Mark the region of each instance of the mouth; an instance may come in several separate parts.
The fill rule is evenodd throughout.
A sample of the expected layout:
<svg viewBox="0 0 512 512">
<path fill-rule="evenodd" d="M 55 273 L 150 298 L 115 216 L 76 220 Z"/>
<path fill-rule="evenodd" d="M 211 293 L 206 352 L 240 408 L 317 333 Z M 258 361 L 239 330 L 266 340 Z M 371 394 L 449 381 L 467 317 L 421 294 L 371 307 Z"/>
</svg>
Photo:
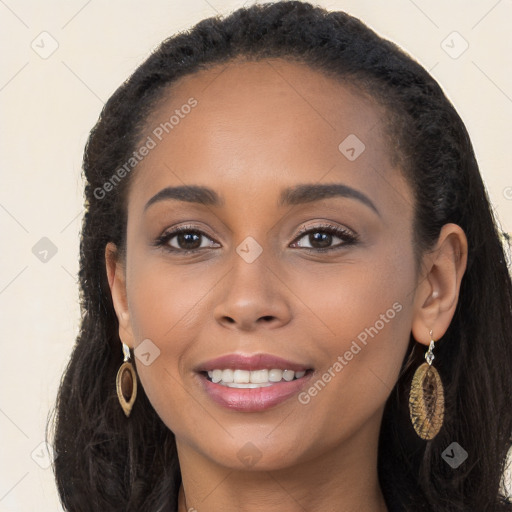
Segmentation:
<svg viewBox="0 0 512 512">
<path fill-rule="evenodd" d="M 264 354 L 260 354 L 249 356 L 237 354 L 232 354 L 206 362 L 195 369 L 200 378 L 202 387 L 207 396 L 217 404 L 229 409 L 241 412 L 257 412 L 271 408 L 298 394 L 307 384 L 314 369 L 308 365 L 296 363 L 280 358 Z"/>
</svg>

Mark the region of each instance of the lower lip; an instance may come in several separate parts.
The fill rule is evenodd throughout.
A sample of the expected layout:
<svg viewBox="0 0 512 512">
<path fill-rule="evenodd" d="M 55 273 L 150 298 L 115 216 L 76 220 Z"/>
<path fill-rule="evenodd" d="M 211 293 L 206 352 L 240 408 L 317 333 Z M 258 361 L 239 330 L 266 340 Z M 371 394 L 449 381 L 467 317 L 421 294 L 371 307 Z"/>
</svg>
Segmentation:
<svg viewBox="0 0 512 512">
<path fill-rule="evenodd" d="M 304 377 L 287 382 L 280 382 L 273 385 L 264 387 L 243 389 L 244 388 L 233 388 L 214 383 L 201 374 L 200 377 L 204 389 L 211 399 L 218 404 L 229 409 L 242 412 L 254 412 L 263 411 L 273 407 L 285 401 L 295 395 L 299 393 L 302 388 L 306 386 L 310 376 L 310 371 Z"/>
</svg>

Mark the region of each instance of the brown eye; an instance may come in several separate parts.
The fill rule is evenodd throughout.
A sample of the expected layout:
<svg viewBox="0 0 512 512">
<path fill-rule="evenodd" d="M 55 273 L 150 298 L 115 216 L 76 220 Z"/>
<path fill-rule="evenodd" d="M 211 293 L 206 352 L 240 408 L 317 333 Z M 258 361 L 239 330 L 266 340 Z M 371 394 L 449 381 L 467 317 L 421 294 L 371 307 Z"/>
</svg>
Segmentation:
<svg viewBox="0 0 512 512">
<path fill-rule="evenodd" d="M 300 236 L 295 240 L 299 240 L 293 245 L 310 250 L 325 251 L 338 249 L 344 246 L 356 244 L 357 236 L 348 230 L 333 226 L 328 225 L 326 226 L 317 226 L 302 231 Z M 337 241 L 339 241 L 335 246 L 331 245 Z"/>
<path fill-rule="evenodd" d="M 315 248 L 326 248 L 330 246 L 334 238 L 332 234 L 319 231 L 309 233 L 308 237 L 308 241 L 311 246 Z"/>
<path fill-rule="evenodd" d="M 197 249 L 201 247 L 201 239 L 202 235 L 196 232 L 184 232 L 174 236 L 168 242 L 172 247 L 171 240 L 176 239 L 176 244 L 178 249 L 182 249 L 191 250 Z"/>
<path fill-rule="evenodd" d="M 172 252 L 184 254 L 198 251 L 205 248 L 214 247 L 215 242 L 204 233 L 198 230 L 186 226 L 182 226 L 174 230 L 165 233 L 155 241 L 155 246 L 160 246 Z"/>
</svg>

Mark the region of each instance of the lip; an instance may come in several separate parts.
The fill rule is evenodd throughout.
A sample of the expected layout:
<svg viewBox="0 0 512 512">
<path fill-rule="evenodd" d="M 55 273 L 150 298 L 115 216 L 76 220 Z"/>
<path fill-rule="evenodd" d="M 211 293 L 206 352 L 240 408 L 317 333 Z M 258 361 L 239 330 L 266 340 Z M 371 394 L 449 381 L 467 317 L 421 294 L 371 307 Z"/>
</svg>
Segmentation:
<svg viewBox="0 0 512 512">
<path fill-rule="evenodd" d="M 288 382 L 279 382 L 267 387 L 243 389 L 241 388 L 232 388 L 215 383 L 207 379 L 205 375 L 199 373 L 199 376 L 203 389 L 209 397 L 217 404 L 221 406 L 235 411 L 244 412 L 260 412 L 271 408 L 285 401 L 300 392 L 307 384 L 313 372 L 308 372 L 304 377 Z"/>
<path fill-rule="evenodd" d="M 308 383 L 313 373 L 312 368 L 306 364 L 298 363 L 275 356 L 267 354 L 246 355 L 242 354 L 229 354 L 200 364 L 196 369 L 203 390 L 209 398 L 218 405 L 231 410 L 241 412 L 260 412 L 272 408 L 298 394 Z M 289 382 L 283 381 L 262 388 L 232 388 L 211 382 L 206 375 L 208 371 L 216 369 L 241 369 L 250 371 L 264 369 L 270 370 L 275 368 L 297 371 L 307 371 L 304 376 Z"/>
<path fill-rule="evenodd" d="M 239 369 L 253 371 L 255 370 L 266 369 L 270 370 L 275 368 L 284 370 L 286 369 L 296 371 L 305 371 L 311 369 L 311 366 L 287 360 L 273 355 L 260 353 L 252 355 L 238 354 L 235 353 L 222 356 L 212 360 L 207 361 L 197 366 L 196 372 L 205 372 L 217 369 Z"/>
</svg>

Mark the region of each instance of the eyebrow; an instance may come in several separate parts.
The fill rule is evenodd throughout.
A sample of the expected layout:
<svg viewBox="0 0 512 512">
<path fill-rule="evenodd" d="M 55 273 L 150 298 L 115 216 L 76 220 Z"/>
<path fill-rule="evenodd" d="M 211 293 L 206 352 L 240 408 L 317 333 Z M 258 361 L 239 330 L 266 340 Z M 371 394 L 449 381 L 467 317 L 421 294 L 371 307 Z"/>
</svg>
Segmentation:
<svg viewBox="0 0 512 512">
<path fill-rule="evenodd" d="M 311 202 L 333 197 L 343 197 L 355 199 L 359 201 L 371 209 L 380 217 L 380 213 L 373 202 L 363 193 L 349 186 L 341 184 L 304 184 L 283 190 L 280 196 L 278 206 L 294 205 Z"/>
<path fill-rule="evenodd" d="M 341 184 L 302 184 L 293 187 L 284 189 L 281 193 L 278 203 L 279 207 L 295 205 L 317 201 L 333 197 L 343 197 L 355 199 L 373 210 L 380 217 L 380 213 L 372 201 L 363 193 L 351 187 Z M 158 202 L 166 200 L 174 200 L 219 207 L 225 204 L 223 199 L 212 189 L 204 186 L 186 185 L 174 187 L 166 187 L 149 199 L 144 208 L 144 212 L 152 205 Z"/>
</svg>

